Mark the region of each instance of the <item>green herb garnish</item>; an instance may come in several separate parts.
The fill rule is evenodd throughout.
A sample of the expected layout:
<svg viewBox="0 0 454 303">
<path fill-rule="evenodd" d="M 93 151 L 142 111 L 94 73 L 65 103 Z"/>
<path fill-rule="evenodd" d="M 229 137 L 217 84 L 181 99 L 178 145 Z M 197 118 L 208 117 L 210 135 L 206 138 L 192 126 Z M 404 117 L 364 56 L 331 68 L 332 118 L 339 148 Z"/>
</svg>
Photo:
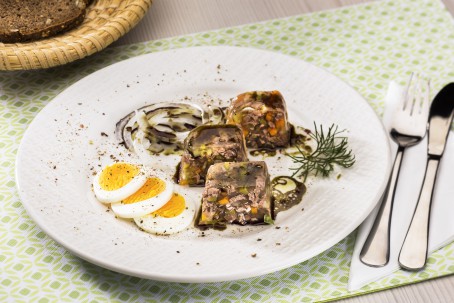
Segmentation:
<svg viewBox="0 0 454 303">
<path fill-rule="evenodd" d="M 295 172 L 291 175 L 293 177 L 297 176 L 303 178 L 304 183 L 310 173 L 314 173 L 315 176 L 320 175 L 327 177 L 334 169 L 334 164 L 347 168 L 352 166 L 355 162 L 355 157 L 352 153 L 352 149 L 348 150 L 348 138 L 342 135 L 346 130 L 338 130 L 338 126 L 334 125 L 334 124 L 329 127 L 327 134 L 324 133 L 322 126 L 318 129 L 314 121 L 315 131 L 308 134 L 313 138 L 317 145 L 316 150 L 310 153 L 301 144 L 297 144 L 298 153 L 292 154 L 287 154 L 294 162 L 300 165 L 298 168 L 289 168 Z"/>
</svg>

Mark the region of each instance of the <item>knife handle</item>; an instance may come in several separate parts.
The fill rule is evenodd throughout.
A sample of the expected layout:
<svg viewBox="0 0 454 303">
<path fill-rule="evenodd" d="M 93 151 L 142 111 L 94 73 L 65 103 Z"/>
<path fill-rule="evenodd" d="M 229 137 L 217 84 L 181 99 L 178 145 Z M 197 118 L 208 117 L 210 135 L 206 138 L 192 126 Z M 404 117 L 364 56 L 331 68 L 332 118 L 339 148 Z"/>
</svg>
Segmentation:
<svg viewBox="0 0 454 303">
<path fill-rule="evenodd" d="M 425 266 L 428 252 L 428 241 L 429 231 L 430 213 L 433 194 L 439 163 L 439 158 L 432 158 L 428 157 L 425 176 L 419 197 L 413 217 L 398 258 L 399 265 L 404 269 L 414 271 L 422 269 Z"/>
<path fill-rule="evenodd" d="M 384 266 L 389 262 L 390 248 L 390 232 L 392 213 L 393 204 L 397 183 L 404 151 L 404 147 L 399 147 L 393 166 L 388 185 L 382 198 L 382 203 L 372 228 L 365 242 L 360 254 L 360 258 L 361 262 L 369 266 L 376 267 L 380 267 Z"/>
</svg>

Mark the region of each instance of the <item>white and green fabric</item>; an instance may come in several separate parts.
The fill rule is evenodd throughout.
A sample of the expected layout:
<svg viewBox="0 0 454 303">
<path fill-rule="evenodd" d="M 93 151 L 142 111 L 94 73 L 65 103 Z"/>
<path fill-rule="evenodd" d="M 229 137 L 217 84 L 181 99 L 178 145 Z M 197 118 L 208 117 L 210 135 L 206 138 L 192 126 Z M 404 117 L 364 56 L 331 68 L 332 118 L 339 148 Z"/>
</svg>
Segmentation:
<svg viewBox="0 0 454 303">
<path fill-rule="evenodd" d="M 437 91 L 445 84 L 454 80 L 454 26 L 452 18 L 439 0 L 397 0 L 375 2 L 368 4 L 208 32 L 108 49 L 78 62 L 49 70 L 0 73 L 0 177 L 2 184 L 0 188 L 0 302 L 7 302 L 176 302 L 284 302 L 327 301 L 407 284 L 454 273 L 454 244 L 449 245 L 430 256 L 427 268 L 422 272 L 410 273 L 401 271 L 354 292 L 346 291 L 355 232 L 333 247 L 314 258 L 285 270 L 263 276 L 231 282 L 203 284 L 188 284 L 151 281 L 116 273 L 91 264 L 72 255 L 51 239 L 29 218 L 17 194 L 14 173 L 16 153 L 23 133 L 36 114 L 58 94 L 75 81 L 107 65 L 141 54 L 176 48 L 203 45 L 231 45 L 261 48 L 290 55 L 315 64 L 332 72 L 350 84 L 366 98 L 381 116 L 387 86 L 391 79 L 404 83 L 412 71 L 423 72 L 432 79 L 433 91 Z"/>
</svg>

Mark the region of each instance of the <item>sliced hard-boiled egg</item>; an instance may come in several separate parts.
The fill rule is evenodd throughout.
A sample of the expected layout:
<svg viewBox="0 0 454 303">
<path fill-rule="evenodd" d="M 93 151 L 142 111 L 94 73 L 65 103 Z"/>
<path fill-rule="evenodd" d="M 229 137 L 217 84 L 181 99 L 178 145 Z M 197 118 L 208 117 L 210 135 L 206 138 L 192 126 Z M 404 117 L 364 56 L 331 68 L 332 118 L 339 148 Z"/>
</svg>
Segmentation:
<svg viewBox="0 0 454 303">
<path fill-rule="evenodd" d="M 132 164 L 120 162 L 105 167 L 103 170 L 97 173 L 93 181 L 93 189 L 97 199 L 103 203 L 113 203 L 118 202 L 130 196 L 140 189 L 146 182 L 147 178 L 139 166 Z"/>
<path fill-rule="evenodd" d="M 147 179 L 144 185 L 133 194 L 117 203 L 112 203 L 111 206 L 112 211 L 119 217 L 126 218 L 131 218 L 142 217 L 159 209 L 167 203 L 172 196 L 174 187 L 173 183 L 169 181 L 155 177 L 152 177 Z"/>
<path fill-rule="evenodd" d="M 192 201 L 177 193 L 173 193 L 171 199 L 161 208 L 140 218 L 134 218 L 135 223 L 144 231 L 155 234 L 166 235 L 177 233 L 187 228 L 192 222 L 195 215 L 195 206 Z"/>
</svg>

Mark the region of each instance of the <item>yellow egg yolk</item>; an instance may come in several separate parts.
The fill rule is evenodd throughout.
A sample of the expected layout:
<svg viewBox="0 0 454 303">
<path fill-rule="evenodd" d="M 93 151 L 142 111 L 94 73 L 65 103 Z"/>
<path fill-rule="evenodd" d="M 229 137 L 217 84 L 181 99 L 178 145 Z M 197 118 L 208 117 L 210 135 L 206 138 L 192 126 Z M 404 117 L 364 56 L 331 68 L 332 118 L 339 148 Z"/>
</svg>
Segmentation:
<svg viewBox="0 0 454 303">
<path fill-rule="evenodd" d="M 166 217 L 164 218 L 169 218 L 177 216 L 183 212 L 186 206 L 185 202 L 184 197 L 176 193 L 174 193 L 169 201 L 162 207 L 156 211 L 152 213 L 152 215 L 157 216 Z"/>
<path fill-rule="evenodd" d="M 163 192 L 166 186 L 166 183 L 162 180 L 158 178 L 149 178 L 143 186 L 136 192 L 132 195 L 121 201 L 125 204 L 128 204 L 140 202 L 146 200 L 155 196 Z"/>
<path fill-rule="evenodd" d="M 134 165 L 126 163 L 116 163 L 106 167 L 101 173 L 99 179 L 99 184 L 103 190 L 110 191 L 116 190 L 124 186 L 130 182 L 135 177 L 140 173 L 140 168 Z"/>
</svg>

